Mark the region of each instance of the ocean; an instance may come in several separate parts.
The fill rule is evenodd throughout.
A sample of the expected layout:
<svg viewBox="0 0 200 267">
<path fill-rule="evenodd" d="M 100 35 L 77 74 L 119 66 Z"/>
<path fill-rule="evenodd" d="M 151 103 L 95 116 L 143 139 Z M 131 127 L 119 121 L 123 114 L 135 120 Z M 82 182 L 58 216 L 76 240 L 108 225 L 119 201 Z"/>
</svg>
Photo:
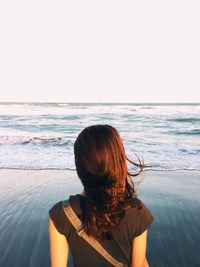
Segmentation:
<svg viewBox="0 0 200 267">
<path fill-rule="evenodd" d="M 109 124 L 115 127 L 119 132 L 123 140 L 127 156 L 133 160 L 137 160 L 136 154 L 145 161 L 144 163 L 152 165 L 159 165 L 159 169 L 170 170 L 200 170 L 200 104 L 125 104 L 61 103 L 0 103 L 0 169 L 32 169 L 36 170 L 51 169 L 75 169 L 73 149 L 74 142 L 79 133 L 86 127 L 93 124 Z"/>
<path fill-rule="evenodd" d="M 151 267 L 200 267 L 199 253 L 200 249 L 199 227 L 200 223 L 200 199 L 199 195 L 200 181 L 200 104 L 89 104 L 75 103 L 71 104 L 63 103 L 0 103 L 0 193 L 1 197 L 0 206 L 0 234 L 0 267 L 27 267 L 50 266 L 48 227 L 49 217 L 48 211 L 56 203 L 82 191 L 82 186 L 75 170 L 73 148 L 74 142 L 81 130 L 92 124 L 109 124 L 117 128 L 123 140 L 127 156 L 131 159 L 137 160 L 137 155 L 150 165 L 158 165 L 153 167 L 141 177 L 142 183 L 135 183 L 138 196 L 150 210 L 155 218 L 153 224 L 148 231 L 147 258 Z M 70 253 L 68 267 L 73 267 L 73 260 Z"/>
</svg>

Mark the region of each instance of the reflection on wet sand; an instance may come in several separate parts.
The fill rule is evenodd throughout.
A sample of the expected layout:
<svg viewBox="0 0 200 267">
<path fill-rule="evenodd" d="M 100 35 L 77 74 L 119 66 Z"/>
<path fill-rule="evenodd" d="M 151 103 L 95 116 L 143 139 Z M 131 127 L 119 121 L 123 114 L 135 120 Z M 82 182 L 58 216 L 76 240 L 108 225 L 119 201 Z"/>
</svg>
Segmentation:
<svg viewBox="0 0 200 267">
<path fill-rule="evenodd" d="M 0 266 L 11 267 L 36 267 L 41 266 L 45 267 L 50 266 L 49 251 L 48 222 L 48 210 L 58 201 L 68 198 L 69 195 L 79 193 L 82 189 L 81 185 L 74 171 L 52 170 L 54 171 L 44 170 L 40 171 L 28 170 L 0 170 L 0 191 L 1 195 L 0 210 L 0 230 L 1 236 L 0 243 Z M 171 266 L 190 266 L 195 267 L 200 266 L 199 250 L 200 238 L 199 234 L 200 214 L 199 204 L 200 204 L 199 190 L 200 184 L 200 172 L 156 172 L 146 173 L 145 178 L 138 188 L 138 197 L 142 199 L 152 212 L 155 218 L 154 223 L 149 230 L 147 255 L 150 265 L 154 267 Z M 68 265 L 73 266 L 71 256 Z"/>
</svg>

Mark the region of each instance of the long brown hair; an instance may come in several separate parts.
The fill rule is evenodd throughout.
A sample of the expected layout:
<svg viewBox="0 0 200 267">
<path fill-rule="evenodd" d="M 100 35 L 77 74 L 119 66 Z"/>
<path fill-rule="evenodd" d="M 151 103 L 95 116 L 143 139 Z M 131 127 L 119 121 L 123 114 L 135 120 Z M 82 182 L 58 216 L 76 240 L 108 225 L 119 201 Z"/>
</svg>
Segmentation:
<svg viewBox="0 0 200 267">
<path fill-rule="evenodd" d="M 142 162 L 136 163 L 128 159 L 125 154 L 125 151 L 122 140 L 117 130 L 113 127 L 109 125 L 93 125 L 86 128 L 80 133 L 75 142 L 74 146 L 75 162 L 77 173 L 84 187 L 85 195 L 83 207 L 83 226 L 85 231 L 90 235 L 102 240 L 106 238 L 108 239 L 112 236 L 111 232 L 119 223 L 125 214 L 125 210 L 133 206 L 139 207 L 141 203 L 137 200 L 133 182 L 130 178 L 139 174 L 145 166 Z M 127 166 L 127 160 L 135 166 L 139 168 L 138 172 L 134 174 L 129 172 Z"/>
</svg>

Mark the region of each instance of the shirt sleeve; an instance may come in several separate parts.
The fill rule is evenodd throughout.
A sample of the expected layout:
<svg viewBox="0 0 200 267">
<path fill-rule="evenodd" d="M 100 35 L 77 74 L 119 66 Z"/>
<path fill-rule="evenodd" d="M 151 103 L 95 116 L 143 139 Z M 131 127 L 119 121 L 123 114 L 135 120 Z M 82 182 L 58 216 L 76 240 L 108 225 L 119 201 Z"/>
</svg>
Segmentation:
<svg viewBox="0 0 200 267">
<path fill-rule="evenodd" d="M 65 224 L 64 219 L 66 219 L 62 216 L 64 215 L 62 211 L 62 201 L 61 201 L 57 203 L 49 210 L 49 215 L 55 226 L 59 233 L 63 234 L 64 236 L 65 230 L 64 232 Z"/>
<path fill-rule="evenodd" d="M 135 236 L 138 236 L 142 234 L 152 223 L 154 219 L 154 218 L 150 211 L 149 210 L 141 200 L 141 207 L 139 210 L 138 208 L 137 217 L 135 232 Z"/>
</svg>

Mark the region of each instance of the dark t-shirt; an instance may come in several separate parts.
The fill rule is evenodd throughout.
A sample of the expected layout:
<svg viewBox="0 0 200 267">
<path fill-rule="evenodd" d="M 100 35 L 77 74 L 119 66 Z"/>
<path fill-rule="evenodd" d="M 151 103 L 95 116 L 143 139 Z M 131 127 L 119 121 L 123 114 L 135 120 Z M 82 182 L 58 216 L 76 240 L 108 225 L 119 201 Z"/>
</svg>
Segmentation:
<svg viewBox="0 0 200 267">
<path fill-rule="evenodd" d="M 141 208 L 131 208 L 126 211 L 124 216 L 120 222 L 119 226 L 112 231 L 112 239 L 110 240 L 100 241 L 101 245 L 115 258 L 119 261 L 125 264 L 130 264 L 131 260 L 133 238 L 143 233 L 150 225 L 153 221 L 153 216 L 143 202 L 141 202 Z M 69 246 L 73 258 L 74 266 L 81 267 L 89 266 L 104 267 L 111 267 L 112 265 L 105 259 L 92 247 L 82 238 L 77 235 L 75 228 L 71 224 L 65 214 L 62 208 L 62 200 L 53 206 L 49 211 L 49 215 L 55 226 L 58 231 L 62 234 L 66 236 Z M 73 196 L 70 196 L 69 201 L 72 208 L 75 212 L 77 216 L 81 219 L 82 212 L 81 207 L 81 202 L 84 201 L 84 196 L 78 194 Z"/>
</svg>

